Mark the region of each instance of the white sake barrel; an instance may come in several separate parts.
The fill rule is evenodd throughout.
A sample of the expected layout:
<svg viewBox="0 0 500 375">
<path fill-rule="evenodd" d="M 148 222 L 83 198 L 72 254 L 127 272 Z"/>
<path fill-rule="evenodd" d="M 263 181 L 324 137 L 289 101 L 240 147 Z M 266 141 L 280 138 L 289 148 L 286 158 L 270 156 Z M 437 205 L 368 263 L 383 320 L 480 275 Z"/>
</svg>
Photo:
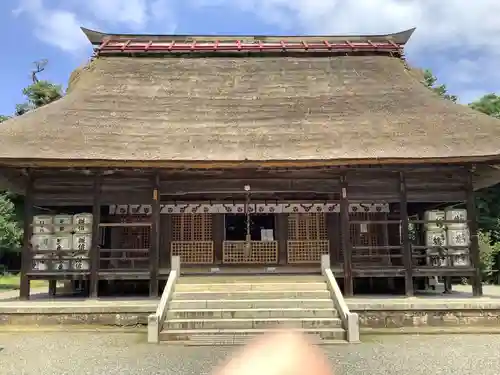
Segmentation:
<svg viewBox="0 0 500 375">
<path fill-rule="evenodd" d="M 57 271 L 65 271 L 69 270 L 70 266 L 70 260 L 68 259 L 59 259 L 56 255 L 53 259 L 52 264 L 52 270 Z"/>
<path fill-rule="evenodd" d="M 438 254 L 428 254 L 427 259 L 427 265 L 437 267 L 447 267 L 449 263 L 448 258 Z"/>
<path fill-rule="evenodd" d="M 48 224 L 46 225 L 34 225 L 32 229 L 33 229 L 33 234 L 52 234 L 53 232 L 53 226 L 52 224 Z"/>
<path fill-rule="evenodd" d="M 59 234 L 63 233 L 70 234 L 74 231 L 74 227 L 71 223 L 70 225 L 54 225 L 54 232 L 55 234 Z"/>
<path fill-rule="evenodd" d="M 464 222 L 462 223 L 451 223 L 447 224 L 448 229 L 464 229 L 468 227 L 467 222 L 466 224 L 467 216 L 467 210 L 465 209 L 446 209 L 445 212 L 445 220 L 450 221 L 454 221 L 459 220 Z"/>
<path fill-rule="evenodd" d="M 82 271 L 89 270 L 90 268 L 89 262 L 88 253 L 84 252 L 77 252 L 73 253 L 71 262 L 70 267 L 73 270 L 78 271 Z"/>
<path fill-rule="evenodd" d="M 72 249 L 76 251 L 89 251 L 91 248 L 92 239 L 92 235 L 90 234 L 84 234 L 76 233 L 73 235 L 72 244 Z"/>
<path fill-rule="evenodd" d="M 62 215 L 56 215 L 55 214 L 53 223 L 54 229 L 54 233 L 69 233 L 73 231 L 73 216 L 71 215 L 66 215 L 60 214 Z"/>
<path fill-rule="evenodd" d="M 73 215 L 73 224 L 78 225 L 92 225 L 93 221 L 93 215 L 90 213 L 81 213 Z"/>
<path fill-rule="evenodd" d="M 72 236 L 71 234 L 59 233 L 60 234 L 56 234 L 52 235 L 52 250 L 57 251 L 59 250 L 64 251 L 72 250 Z"/>
<path fill-rule="evenodd" d="M 466 247 L 469 246 L 470 242 L 470 237 L 469 232 L 467 228 L 463 228 L 465 229 L 448 229 L 447 234 L 447 238 L 448 246 L 452 247 L 457 246 L 462 246 Z"/>
<path fill-rule="evenodd" d="M 51 215 L 35 215 L 33 218 L 33 225 L 36 226 L 51 226 L 53 223 L 53 216 Z"/>
<path fill-rule="evenodd" d="M 32 270 L 37 271 L 48 271 L 49 269 L 49 254 L 37 254 L 33 256 L 32 263 Z"/>
<path fill-rule="evenodd" d="M 445 230 L 440 229 L 438 230 L 430 230 L 426 231 L 426 240 L 425 245 L 429 247 L 434 246 L 438 246 L 443 247 L 447 245 L 447 241 L 446 232 Z"/>
<path fill-rule="evenodd" d="M 459 266 L 466 267 L 471 265 L 469 251 L 467 250 L 457 250 L 448 252 L 451 254 L 451 259 L 453 266 Z"/>
<path fill-rule="evenodd" d="M 80 214 L 76 214 L 73 216 L 74 232 L 77 233 L 92 233 L 93 214 L 89 213 L 78 213 Z"/>
<path fill-rule="evenodd" d="M 429 210 L 424 212 L 424 220 L 427 221 L 443 221 L 445 218 L 445 212 L 441 210 Z M 426 223 L 424 227 L 428 230 L 436 230 L 441 229 L 443 225 L 439 223 Z"/>
<path fill-rule="evenodd" d="M 63 214 L 59 215 L 55 215 L 53 220 L 53 224 L 56 225 L 72 225 L 73 223 L 73 217 L 72 215 L 68 215 Z"/>
<path fill-rule="evenodd" d="M 53 250 L 52 247 L 52 237 L 54 237 L 50 234 L 36 234 L 31 237 L 31 243 L 33 250 L 46 251 Z"/>
</svg>

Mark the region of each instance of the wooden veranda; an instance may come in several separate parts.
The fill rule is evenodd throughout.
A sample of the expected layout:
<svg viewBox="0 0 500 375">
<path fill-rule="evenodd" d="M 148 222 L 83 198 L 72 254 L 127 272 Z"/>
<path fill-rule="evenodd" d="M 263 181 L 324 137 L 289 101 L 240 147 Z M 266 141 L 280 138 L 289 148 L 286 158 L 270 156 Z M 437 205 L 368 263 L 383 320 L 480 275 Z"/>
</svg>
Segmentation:
<svg viewBox="0 0 500 375">
<path fill-rule="evenodd" d="M 26 181 L 24 242 L 21 298 L 29 298 L 29 279 L 40 278 L 54 280 L 88 280 L 91 297 L 97 297 L 100 280 L 149 280 L 150 296 L 158 296 L 159 281 L 165 278 L 172 255 L 179 255 L 188 273 L 190 268 L 205 269 L 207 273 L 223 268 L 263 268 L 279 273 L 280 267 L 318 269 L 321 255 L 328 252 L 336 278 L 342 279 L 345 296 L 354 294 L 354 280 L 360 278 L 405 279 L 405 295 L 413 296 L 415 279 L 433 276 L 457 276 L 470 277 L 475 295 L 481 295 L 476 215 L 475 211 L 473 181 L 476 172 L 473 165 L 458 165 L 371 166 L 316 168 L 222 169 L 198 170 L 144 169 L 74 169 L 32 168 L 3 170 L 12 181 Z M 33 217 L 43 212 L 72 213 L 82 211 L 91 213 L 93 218 L 91 246 L 88 252 L 88 269 L 56 268 L 51 263 L 71 262 L 73 250 L 50 249 L 54 255 L 43 270 L 32 270 L 33 256 L 38 253 L 31 243 Z M 471 261 L 465 264 L 453 264 L 453 253 L 440 255 L 450 260 L 445 264 L 429 262 L 428 249 L 423 237 L 424 228 L 430 221 L 423 218 L 424 210 L 459 204 L 467 208 L 470 243 L 463 249 Z M 280 206 L 272 215 L 273 238 L 265 241 L 252 240 L 247 250 L 247 239 L 227 240 L 224 226 L 225 214 L 220 208 L 233 209 L 241 214 L 255 215 L 265 206 L 269 212 Z M 245 186 L 251 186 L 251 192 L 245 191 Z"/>
</svg>

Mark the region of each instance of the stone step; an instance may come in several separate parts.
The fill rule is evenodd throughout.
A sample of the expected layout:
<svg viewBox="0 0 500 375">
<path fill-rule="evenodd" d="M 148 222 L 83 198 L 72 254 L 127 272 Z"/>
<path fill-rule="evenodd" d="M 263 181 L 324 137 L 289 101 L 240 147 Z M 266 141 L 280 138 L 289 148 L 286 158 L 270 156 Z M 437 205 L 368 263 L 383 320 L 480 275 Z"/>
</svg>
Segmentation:
<svg viewBox="0 0 500 375">
<path fill-rule="evenodd" d="M 254 282 L 252 283 L 222 283 L 208 284 L 204 283 L 200 284 L 187 283 L 176 284 L 175 291 L 178 292 L 194 292 L 201 291 L 214 292 L 218 291 L 222 292 L 231 291 L 235 292 L 252 291 L 328 291 L 326 282 L 305 282 L 293 283 L 265 282 Z"/>
<path fill-rule="evenodd" d="M 167 311 L 167 320 L 176 319 L 241 319 L 254 318 L 252 319 L 271 318 L 334 318 L 338 317 L 338 311 L 334 308 L 317 308 L 313 309 L 309 308 L 270 308 L 226 309 L 217 308 L 219 309 L 176 309 Z"/>
<path fill-rule="evenodd" d="M 214 329 L 192 330 L 162 330 L 160 333 L 160 341 L 166 342 L 170 344 L 194 345 L 198 346 L 205 345 L 242 345 L 253 339 L 257 336 L 265 333 L 280 332 L 282 329 Z M 311 340 L 318 344 L 346 344 L 346 331 L 341 328 L 312 328 L 310 329 L 297 329 L 296 331 L 308 334 Z"/>
<path fill-rule="evenodd" d="M 310 329 L 317 328 L 343 328 L 340 319 L 336 318 L 263 318 L 259 319 L 253 318 L 233 318 L 231 319 L 182 319 L 168 320 L 164 323 L 163 328 L 168 331 L 173 330 L 180 330 L 229 329 L 250 329 L 289 328 L 287 329 L 298 328 Z"/>
<path fill-rule="evenodd" d="M 211 274 L 213 275 L 199 276 L 182 276 L 178 279 L 177 284 L 213 284 L 252 283 L 296 283 L 325 282 L 324 276 L 320 275 L 288 275 L 284 274 L 274 275 L 221 275 Z"/>
<path fill-rule="evenodd" d="M 209 291 L 183 292 L 175 291 L 172 298 L 175 300 L 215 300 L 224 299 L 229 300 L 234 299 L 238 300 L 243 299 L 253 299 L 257 298 L 262 299 L 294 298 L 319 299 L 325 299 L 330 298 L 330 294 L 328 290 L 289 290 L 273 291 L 251 290 L 249 291 Z"/>
<path fill-rule="evenodd" d="M 287 298 L 261 299 L 259 294 L 253 299 L 209 299 L 203 298 L 187 300 L 177 299 L 173 299 L 168 306 L 168 310 L 172 309 L 176 310 L 181 309 L 254 309 L 279 308 L 305 308 L 309 309 L 324 308 L 334 308 L 334 304 L 331 298 Z"/>
</svg>

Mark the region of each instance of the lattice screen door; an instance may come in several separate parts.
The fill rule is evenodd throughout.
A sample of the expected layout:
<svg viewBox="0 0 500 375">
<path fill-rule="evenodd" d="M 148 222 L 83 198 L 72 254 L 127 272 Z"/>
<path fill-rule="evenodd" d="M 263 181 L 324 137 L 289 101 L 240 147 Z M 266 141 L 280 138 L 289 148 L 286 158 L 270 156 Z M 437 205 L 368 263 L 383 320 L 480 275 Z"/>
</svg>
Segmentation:
<svg viewBox="0 0 500 375">
<path fill-rule="evenodd" d="M 172 216 L 172 244 L 171 255 L 181 257 L 181 263 L 188 264 L 211 264 L 214 260 L 212 233 L 212 214 L 176 214 Z"/>
</svg>

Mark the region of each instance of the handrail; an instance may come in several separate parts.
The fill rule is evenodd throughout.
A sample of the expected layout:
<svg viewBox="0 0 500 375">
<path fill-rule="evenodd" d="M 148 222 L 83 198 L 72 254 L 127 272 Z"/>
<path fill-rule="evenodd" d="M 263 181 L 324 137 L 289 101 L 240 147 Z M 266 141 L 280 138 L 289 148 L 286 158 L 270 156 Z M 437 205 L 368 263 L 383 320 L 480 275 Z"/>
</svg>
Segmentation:
<svg viewBox="0 0 500 375">
<path fill-rule="evenodd" d="M 340 315 L 343 322 L 345 323 L 347 322 L 347 318 L 350 313 L 349 309 L 342 294 L 339 286 L 337 282 L 331 269 L 324 269 L 324 275 L 326 276 L 329 286 L 331 292 L 334 297 L 334 303 Z"/>
<path fill-rule="evenodd" d="M 330 256 L 327 254 L 321 256 L 321 270 L 326 279 L 328 288 L 329 289 L 335 306 L 340 316 L 342 323 L 347 334 L 347 342 L 359 342 L 359 318 L 358 314 L 350 312 L 350 311 L 334 275 L 330 267 Z"/>
<path fill-rule="evenodd" d="M 175 290 L 175 285 L 180 275 L 180 256 L 172 256 L 171 261 L 171 269 L 167 281 L 155 313 L 148 316 L 148 342 L 153 343 L 159 343 L 159 335 L 166 319 L 168 303 L 169 303 Z"/>
</svg>

